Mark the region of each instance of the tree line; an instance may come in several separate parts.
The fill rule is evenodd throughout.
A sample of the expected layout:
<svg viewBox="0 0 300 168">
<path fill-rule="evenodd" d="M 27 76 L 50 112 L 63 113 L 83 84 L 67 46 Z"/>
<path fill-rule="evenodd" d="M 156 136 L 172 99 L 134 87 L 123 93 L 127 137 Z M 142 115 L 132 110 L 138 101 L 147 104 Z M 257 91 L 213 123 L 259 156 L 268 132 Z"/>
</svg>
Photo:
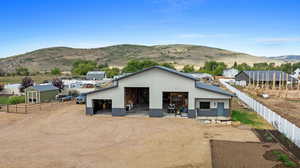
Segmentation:
<svg viewBox="0 0 300 168">
<path fill-rule="evenodd" d="M 114 67 L 110 67 L 107 63 L 99 64 L 95 61 L 87 60 L 77 60 L 73 62 L 71 73 L 74 75 L 86 75 L 90 71 L 105 71 L 108 77 L 110 78 L 114 76 L 118 75 L 122 73 L 131 73 L 136 72 L 145 68 L 159 65 L 167 67 L 176 70 L 175 64 L 171 63 L 159 63 L 155 61 L 149 60 L 131 60 L 122 68 Z M 203 67 L 197 68 L 193 65 L 185 65 L 181 70 L 182 72 L 191 73 L 198 73 L 196 72 L 208 73 L 214 75 L 221 75 L 225 69 L 232 68 L 238 69 L 239 71 L 252 70 L 278 70 L 283 71 L 287 73 L 292 73 L 298 68 L 300 68 L 300 62 L 294 63 L 286 63 L 279 65 L 274 64 L 276 63 L 255 63 L 252 65 L 245 63 L 238 64 L 236 61 L 233 66 L 228 66 L 223 62 L 211 61 L 206 61 Z M 7 75 L 13 75 L 24 76 L 35 75 L 30 73 L 28 69 L 23 67 L 17 67 L 14 74 L 7 74 L 2 70 L 0 68 L 0 76 Z M 61 70 L 58 68 L 53 68 L 49 73 L 53 75 L 61 75 Z"/>
</svg>

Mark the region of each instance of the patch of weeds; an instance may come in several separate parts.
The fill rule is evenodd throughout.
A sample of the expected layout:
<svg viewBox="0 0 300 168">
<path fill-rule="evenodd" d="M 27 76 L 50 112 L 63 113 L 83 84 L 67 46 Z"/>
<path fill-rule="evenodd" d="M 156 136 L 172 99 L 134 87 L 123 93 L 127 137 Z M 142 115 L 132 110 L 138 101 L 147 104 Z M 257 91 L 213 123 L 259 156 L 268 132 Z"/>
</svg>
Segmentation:
<svg viewBox="0 0 300 168">
<path fill-rule="evenodd" d="M 273 151 L 272 153 L 277 156 L 277 160 L 282 162 L 286 167 L 291 167 L 293 168 L 297 166 L 298 165 L 294 162 L 290 160 L 289 156 L 279 151 Z"/>
<path fill-rule="evenodd" d="M 261 124 L 261 123 L 257 121 L 257 115 L 255 113 L 251 112 L 246 112 L 238 110 L 233 110 L 232 113 L 232 120 L 235 121 L 239 121 L 244 124 L 255 126 L 257 126 Z"/>
</svg>

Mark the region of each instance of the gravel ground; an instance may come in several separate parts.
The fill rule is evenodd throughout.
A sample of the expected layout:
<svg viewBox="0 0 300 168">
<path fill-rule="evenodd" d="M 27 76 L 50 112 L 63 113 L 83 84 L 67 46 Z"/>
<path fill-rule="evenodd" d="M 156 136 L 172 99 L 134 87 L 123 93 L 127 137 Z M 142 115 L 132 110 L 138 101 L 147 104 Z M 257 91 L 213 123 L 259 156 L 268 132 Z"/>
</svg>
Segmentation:
<svg viewBox="0 0 300 168">
<path fill-rule="evenodd" d="M 229 126 L 222 126 L 216 127 L 204 125 L 195 120 L 178 118 L 159 118 L 137 117 L 115 117 L 99 115 L 93 116 L 86 116 L 84 113 L 84 106 L 72 104 L 58 104 L 53 111 L 52 106 L 48 106 L 51 110 L 47 110 L 32 112 L 26 115 L 1 113 L 0 118 L 0 168 L 107 168 L 142 168 L 192 168 L 197 167 L 211 168 L 211 164 L 210 139 L 237 141 L 259 141 L 255 135 L 249 130 L 243 130 Z"/>
</svg>

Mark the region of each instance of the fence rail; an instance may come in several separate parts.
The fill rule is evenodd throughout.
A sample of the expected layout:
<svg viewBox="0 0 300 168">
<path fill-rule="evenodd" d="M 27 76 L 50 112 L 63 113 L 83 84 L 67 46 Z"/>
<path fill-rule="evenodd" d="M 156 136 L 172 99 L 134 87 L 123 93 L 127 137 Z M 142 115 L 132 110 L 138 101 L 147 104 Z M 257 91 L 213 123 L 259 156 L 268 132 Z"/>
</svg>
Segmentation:
<svg viewBox="0 0 300 168">
<path fill-rule="evenodd" d="M 290 122 L 286 119 L 282 117 L 265 106 L 254 99 L 250 97 L 246 94 L 244 93 L 232 86 L 227 83 L 226 79 L 220 79 L 220 81 L 225 87 L 231 91 L 236 94 L 236 96 L 251 108 L 260 115 L 271 124 L 280 132 L 283 134 L 299 147 L 300 147 L 300 128 L 299 128 L 294 124 Z"/>
<path fill-rule="evenodd" d="M 1 103 L 0 108 L 0 112 L 14 113 L 27 114 L 30 110 L 37 109 L 41 110 L 41 104 L 23 104 L 7 105 L 2 105 Z"/>
</svg>

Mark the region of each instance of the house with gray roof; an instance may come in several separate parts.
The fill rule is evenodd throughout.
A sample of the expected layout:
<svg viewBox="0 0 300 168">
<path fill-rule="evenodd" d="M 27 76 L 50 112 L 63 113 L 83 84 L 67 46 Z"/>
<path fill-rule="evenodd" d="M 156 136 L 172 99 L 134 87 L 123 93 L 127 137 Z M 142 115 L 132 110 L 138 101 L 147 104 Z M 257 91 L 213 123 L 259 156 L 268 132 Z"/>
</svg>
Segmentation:
<svg viewBox="0 0 300 168">
<path fill-rule="evenodd" d="M 276 84 L 283 83 L 296 83 L 297 81 L 296 79 L 291 76 L 287 73 L 282 71 L 272 70 L 266 70 L 262 71 L 242 71 L 235 76 L 235 80 L 238 81 L 244 81 L 248 83 L 250 82 L 261 83 L 267 83 L 267 82 L 271 83 L 275 82 Z"/>
<path fill-rule="evenodd" d="M 59 94 L 59 89 L 51 84 L 40 84 L 42 85 L 38 85 L 32 86 L 30 87 L 25 90 L 25 97 L 26 103 L 37 103 L 50 102 L 55 100 L 57 95 Z"/>
<path fill-rule="evenodd" d="M 222 74 L 222 76 L 226 77 L 227 78 L 233 78 L 240 72 L 236 69 L 232 68 L 230 69 L 225 69 Z"/>
<path fill-rule="evenodd" d="M 108 113 L 114 116 L 124 116 L 134 114 L 143 114 L 152 117 L 160 117 L 172 115 L 194 118 L 230 119 L 230 104 L 231 100 L 234 95 L 218 87 L 203 83 L 192 75 L 164 67 L 160 66 L 154 66 L 135 73 L 132 73 L 115 79 L 110 87 L 104 88 L 90 92 L 86 94 L 87 101 L 86 106 L 86 114 L 93 115 L 95 114 Z"/>
<path fill-rule="evenodd" d="M 101 80 L 105 78 L 106 78 L 106 73 L 103 71 L 89 71 L 86 75 L 86 79 L 89 80 Z"/>
</svg>

